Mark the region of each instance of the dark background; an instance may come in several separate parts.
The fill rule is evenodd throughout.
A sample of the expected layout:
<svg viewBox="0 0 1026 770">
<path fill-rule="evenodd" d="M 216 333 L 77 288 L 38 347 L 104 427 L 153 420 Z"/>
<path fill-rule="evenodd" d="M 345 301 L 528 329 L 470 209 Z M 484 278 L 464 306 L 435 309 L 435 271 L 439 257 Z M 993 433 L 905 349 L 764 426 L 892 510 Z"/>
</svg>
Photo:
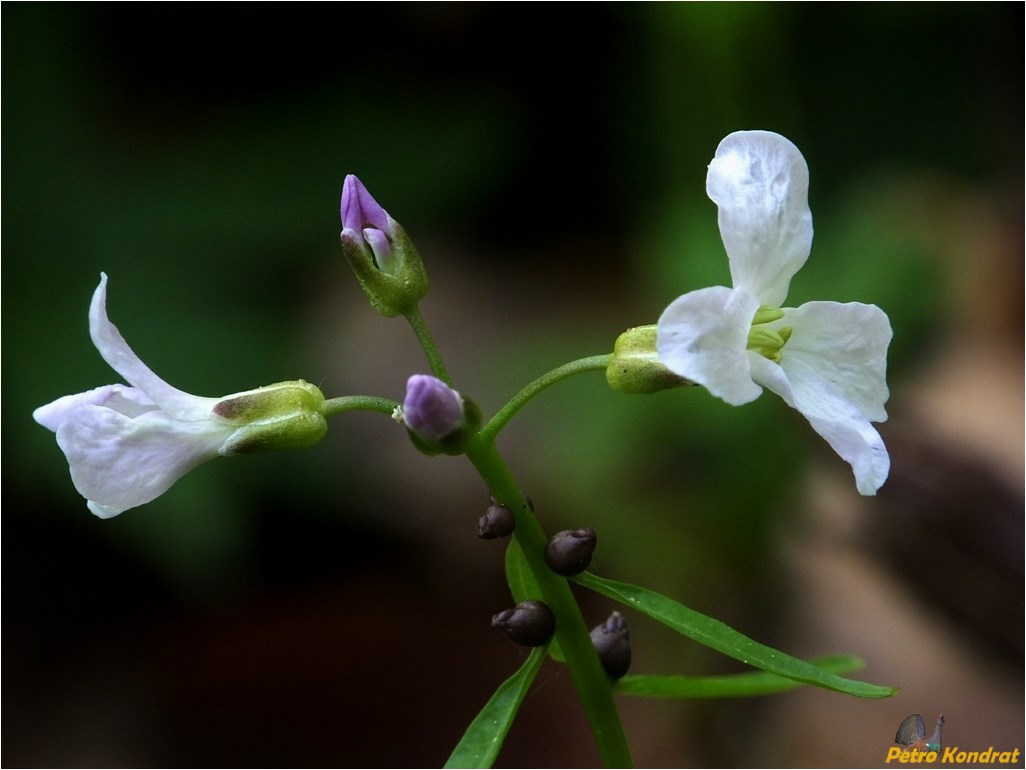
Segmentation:
<svg viewBox="0 0 1026 770">
<path fill-rule="evenodd" d="M 219 460 L 195 470 L 155 502 L 105 522 L 92 517 L 75 491 L 54 437 L 30 420 L 33 407 L 116 379 L 87 339 L 86 310 L 101 269 L 110 275 L 109 314 L 141 357 L 176 387 L 211 396 L 302 376 L 332 396 L 363 393 L 401 398 L 406 377 L 426 367 L 408 329 L 371 311 L 338 252 L 338 196 L 345 173 L 355 173 L 418 243 L 433 285 L 422 306 L 459 388 L 491 413 L 530 379 L 570 359 L 605 352 L 626 327 L 652 322 L 677 294 L 730 281 L 712 205 L 704 195 L 705 169 L 721 137 L 743 127 L 775 130 L 794 140 L 809 162 L 816 243 L 788 298 L 876 302 L 892 317 L 890 421 L 880 427 L 892 453 L 892 476 L 876 498 L 858 497 L 849 470 L 800 417 L 771 395 L 736 410 L 695 389 L 634 398 L 611 393 L 598 374 L 577 378 L 536 399 L 509 427 L 499 442 L 548 531 L 590 525 L 599 532 L 596 572 L 657 589 L 794 655 L 852 652 L 867 659 L 864 679 L 903 687 L 896 699 L 868 702 L 810 689 L 759 700 L 687 703 L 619 701 L 639 766 L 878 765 L 905 715 L 946 713 L 945 743 L 969 750 L 1022 747 L 1023 479 L 1021 4 L 127 5 L 3 4 L 3 764 L 15 766 L 439 766 L 488 695 L 524 658 L 487 620 L 508 604 L 500 544 L 473 535 L 488 495 L 462 458 L 423 458 L 381 414 L 333 417 L 326 441 L 307 452 Z M 502 766 L 591 766 L 598 761 L 567 674 L 544 668 L 499 758 Z M 629 612 L 636 673 L 725 673 L 743 669 Z M 613 607 L 582 593 L 588 623 L 598 624 Z"/>
</svg>

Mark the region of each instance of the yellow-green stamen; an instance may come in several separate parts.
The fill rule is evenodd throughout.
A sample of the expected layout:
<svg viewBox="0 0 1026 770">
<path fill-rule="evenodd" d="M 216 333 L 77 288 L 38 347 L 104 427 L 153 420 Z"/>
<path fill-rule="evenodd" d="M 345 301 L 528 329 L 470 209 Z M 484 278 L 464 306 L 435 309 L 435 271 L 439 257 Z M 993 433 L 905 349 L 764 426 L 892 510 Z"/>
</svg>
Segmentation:
<svg viewBox="0 0 1026 770">
<path fill-rule="evenodd" d="M 784 310 L 762 306 L 756 311 L 748 337 L 747 349 L 757 353 L 770 360 L 779 363 L 782 349 L 789 339 L 793 331 L 793 327 L 783 327 L 778 330 L 766 329 L 763 325 L 784 318 Z"/>
</svg>

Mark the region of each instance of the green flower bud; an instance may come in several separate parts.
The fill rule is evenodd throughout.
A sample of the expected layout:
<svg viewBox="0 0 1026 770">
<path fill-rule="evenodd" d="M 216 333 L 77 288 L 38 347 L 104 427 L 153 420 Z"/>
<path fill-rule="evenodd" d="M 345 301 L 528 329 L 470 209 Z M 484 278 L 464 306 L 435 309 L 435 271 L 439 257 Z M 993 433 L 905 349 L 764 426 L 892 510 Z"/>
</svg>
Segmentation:
<svg viewBox="0 0 1026 770">
<path fill-rule="evenodd" d="M 391 218 L 354 175 L 347 175 L 343 186 L 341 202 L 341 216 L 343 228 L 340 238 L 343 251 L 372 306 L 381 314 L 390 317 L 411 312 L 427 291 L 427 275 L 417 250 L 401 225 Z"/>
<path fill-rule="evenodd" d="M 302 380 L 278 383 L 253 390 L 231 395 L 215 404 L 212 410 L 215 415 L 230 424 L 240 426 L 226 440 L 220 450 L 220 454 L 232 454 L 282 450 L 308 447 L 320 441 L 326 433 L 327 425 L 322 410 L 325 399 L 318 387 Z"/>
<path fill-rule="evenodd" d="M 615 390 L 626 393 L 641 394 L 653 393 L 665 389 L 694 384 L 693 382 L 672 372 L 660 362 L 656 348 L 657 325 L 647 325 L 629 329 L 619 336 L 614 346 L 613 357 L 606 370 L 607 383 Z"/>
</svg>

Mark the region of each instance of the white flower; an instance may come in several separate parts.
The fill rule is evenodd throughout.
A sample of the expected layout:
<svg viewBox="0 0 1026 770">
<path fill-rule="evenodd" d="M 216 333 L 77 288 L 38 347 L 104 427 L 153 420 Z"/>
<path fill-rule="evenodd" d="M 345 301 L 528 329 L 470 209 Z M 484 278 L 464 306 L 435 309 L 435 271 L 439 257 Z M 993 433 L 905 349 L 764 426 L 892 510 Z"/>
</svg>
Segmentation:
<svg viewBox="0 0 1026 770">
<path fill-rule="evenodd" d="M 317 388 L 300 380 L 278 384 L 217 399 L 194 396 L 177 389 L 162 380 L 137 357 L 105 312 L 107 276 L 102 273 L 89 310 L 90 336 L 104 360 L 131 385 L 107 385 L 83 393 L 66 396 L 33 411 L 33 418 L 56 434 L 58 444 L 65 453 L 76 489 L 87 499 L 90 511 L 104 519 L 155 499 L 192 468 L 219 455 L 304 446 L 317 442 L 327 429 L 319 409 L 324 399 Z"/>
<path fill-rule="evenodd" d="M 740 405 L 755 400 L 766 386 L 799 411 L 854 471 L 858 492 L 873 496 L 888 476 L 890 461 L 882 439 L 870 423 L 887 419 L 886 351 L 893 333 L 887 316 L 879 307 L 859 303 L 809 302 L 796 309 L 783 307 L 791 279 L 810 254 L 813 231 L 807 200 L 808 168 L 799 150 L 785 137 L 766 131 L 738 131 L 726 137 L 718 147 L 707 176 L 707 193 L 719 208 L 719 228 L 728 255 L 733 288 L 713 287 L 690 292 L 673 301 L 658 320 L 657 348 L 660 361 L 673 372 L 703 386 L 729 404 Z"/>
</svg>

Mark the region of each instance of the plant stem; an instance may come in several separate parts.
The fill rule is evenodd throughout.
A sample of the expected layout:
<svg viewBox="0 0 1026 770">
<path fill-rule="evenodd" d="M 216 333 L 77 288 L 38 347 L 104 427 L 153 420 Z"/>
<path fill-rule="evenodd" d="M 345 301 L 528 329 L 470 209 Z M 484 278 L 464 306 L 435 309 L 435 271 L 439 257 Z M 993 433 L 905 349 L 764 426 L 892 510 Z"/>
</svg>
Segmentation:
<svg viewBox="0 0 1026 770">
<path fill-rule="evenodd" d="M 431 369 L 434 376 L 451 386 L 452 382 L 428 327 L 425 322 L 418 306 L 414 306 L 405 316 L 416 336 L 428 360 Z"/>
<path fill-rule="evenodd" d="M 549 569 L 544 561 L 546 538 L 541 527 L 492 441 L 484 436 L 482 432 L 473 437 L 465 449 L 466 455 L 485 481 L 496 500 L 513 511 L 516 521 L 514 534 L 546 602 L 556 617 L 556 637 L 581 699 L 601 757 L 606 767 L 632 767 L 632 762 L 624 733 L 613 698 L 612 685 L 597 656 L 582 615 L 567 581 Z"/>
<path fill-rule="evenodd" d="M 527 385 L 503 406 L 489 421 L 480 432 L 483 440 L 492 442 L 497 434 L 514 415 L 533 398 L 549 387 L 564 379 L 586 371 L 605 370 L 612 358 L 612 353 L 587 357 L 569 362 L 546 373 Z"/>
<path fill-rule="evenodd" d="M 329 417 L 343 412 L 359 410 L 379 412 L 391 415 L 399 405 L 395 400 L 371 396 L 344 396 L 326 400 L 322 408 L 323 417 Z"/>
</svg>

